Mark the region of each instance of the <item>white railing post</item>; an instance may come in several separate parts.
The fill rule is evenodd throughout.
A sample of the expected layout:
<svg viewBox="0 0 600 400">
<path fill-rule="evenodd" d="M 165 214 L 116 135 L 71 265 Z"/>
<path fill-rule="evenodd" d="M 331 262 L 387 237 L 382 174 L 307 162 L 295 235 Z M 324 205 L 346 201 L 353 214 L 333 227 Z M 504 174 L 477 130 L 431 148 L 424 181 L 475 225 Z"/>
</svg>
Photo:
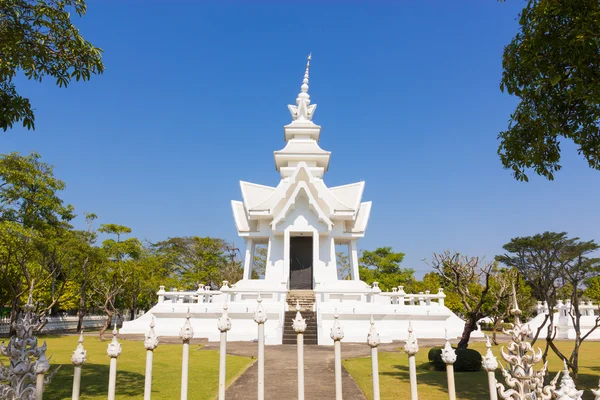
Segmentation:
<svg viewBox="0 0 600 400">
<path fill-rule="evenodd" d="M 334 317 L 334 322 L 330 332 L 330 336 L 334 341 L 334 349 L 335 371 L 336 399 L 337 400 L 343 400 L 342 393 L 342 377 L 341 354 L 341 341 L 344 337 L 344 333 L 342 328 L 339 323 L 339 314 L 336 308 L 335 310 Z"/>
<path fill-rule="evenodd" d="M 223 305 L 223 311 L 222 315 L 217 322 L 217 326 L 220 332 L 220 355 L 219 378 L 219 389 L 218 400 L 225 400 L 226 378 L 226 353 L 227 333 L 231 328 L 231 322 L 227 314 L 228 306 L 226 301 Z M 226 285 L 227 281 L 223 284 Z"/>
<path fill-rule="evenodd" d="M 265 390 L 264 385 L 264 347 L 265 343 L 264 330 L 264 325 L 267 320 L 267 315 L 262 304 L 262 298 L 259 292 L 257 300 L 257 308 L 254 314 L 254 320 L 258 325 L 258 390 L 258 400 L 264 400 L 264 394 Z"/>
<path fill-rule="evenodd" d="M 298 379 L 298 400 L 304 400 L 304 358 L 303 343 L 304 345 L 303 333 L 305 332 L 307 325 L 305 319 L 303 319 L 300 313 L 300 307 L 299 302 L 297 299 L 296 308 L 296 317 L 293 321 L 292 327 L 297 334 L 297 357 Z"/>
<path fill-rule="evenodd" d="M 378 371 L 378 345 L 380 344 L 380 340 L 379 335 L 376 331 L 373 315 L 371 313 L 371 317 L 370 321 L 371 327 L 367 337 L 367 343 L 371 348 L 372 370 L 373 397 L 373 400 L 380 400 L 379 374 Z"/>
<path fill-rule="evenodd" d="M 144 343 L 144 346 L 146 350 L 146 366 L 145 375 L 144 396 L 144 400 L 150 400 L 151 398 L 152 375 L 153 363 L 153 352 L 157 347 L 159 342 L 158 338 L 155 333 L 154 329 L 155 325 L 154 318 L 153 316 L 150 325 L 150 329 L 146 336 Z"/>
<path fill-rule="evenodd" d="M 108 393 L 108 400 L 115 400 L 116 383 L 117 367 L 117 359 L 120 354 L 122 350 L 121 346 L 117 338 L 118 333 L 115 322 L 112 333 L 113 335 L 112 340 L 107 349 L 107 353 L 110 358 L 109 384 Z"/>
<path fill-rule="evenodd" d="M 186 316 L 186 320 L 183 326 L 180 331 L 180 337 L 183 343 L 182 350 L 182 365 L 181 388 L 181 400 L 187 400 L 188 390 L 188 377 L 189 355 L 189 345 L 190 341 L 193 337 L 193 330 L 191 326 L 189 308 Z"/>
<path fill-rule="evenodd" d="M 456 351 L 451 347 L 446 330 L 446 341 L 441 356 L 442 360 L 446 365 L 448 385 L 449 400 L 456 400 L 456 395 L 454 373 L 453 365 L 457 358 Z"/>
<path fill-rule="evenodd" d="M 85 363 L 86 359 L 86 351 L 83 346 L 83 330 L 81 330 L 77 346 L 75 351 L 73 352 L 71 361 L 74 366 L 73 384 L 72 393 L 72 400 L 79 400 L 80 392 L 81 372 L 83 363 Z"/>
<path fill-rule="evenodd" d="M 416 363 L 415 356 L 419 350 L 417 338 L 413 336 L 413 330 L 411 322 L 409 322 L 408 331 L 408 337 L 404 347 L 404 351 L 408 354 L 409 362 L 409 371 L 411 391 L 411 400 L 418 400 L 417 384 L 416 369 Z"/>
<path fill-rule="evenodd" d="M 496 386 L 495 371 L 498 367 L 498 363 L 497 359 L 493 354 L 491 350 L 492 346 L 488 335 L 487 337 L 486 345 L 487 349 L 485 356 L 483 357 L 482 364 L 483 368 L 486 370 L 488 377 L 488 383 L 490 394 L 490 400 L 497 400 L 497 391 Z"/>
</svg>

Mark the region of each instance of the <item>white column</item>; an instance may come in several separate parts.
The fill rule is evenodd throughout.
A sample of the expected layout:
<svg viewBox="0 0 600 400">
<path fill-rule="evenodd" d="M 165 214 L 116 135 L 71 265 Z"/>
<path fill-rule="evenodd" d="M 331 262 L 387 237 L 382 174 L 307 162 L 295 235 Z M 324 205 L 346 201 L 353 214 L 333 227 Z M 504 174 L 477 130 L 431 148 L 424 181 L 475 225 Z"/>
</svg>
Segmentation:
<svg viewBox="0 0 600 400">
<path fill-rule="evenodd" d="M 283 257 L 284 264 L 282 282 L 287 282 L 287 287 L 289 290 L 290 262 L 290 232 L 287 228 L 284 232 L 283 248 L 284 258 Z"/>
<path fill-rule="evenodd" d="M 115 323 L 112 334 L 113 334 L 111 343 L 108 345 L 107 352 L 110 358 L 109 382 L 108 395 L 108 400 L 115 400 L 116 383 L 117 365 L 117 359 L 120 354 L 122 350 L 117 338 L 118 332 Z"/>
<path fill-rule="evenodd" d="M 153 352 L 157 347 L 159 342 L 154 330 L 155 324 L 154 318 L 153 316 L 150 325 L 150 329 L 146 336 L 144 343 L 144 346 L 146 350 L 146 364 L 145 377 L 144 396 L 144 400 L 150 400 L 151 398 L 152 375 L 153 363 Z"/>
<path fill-rule="evenodd" d="M 451 346 L 447 334 L 447 329 L 446 332 L 446 342 L 441 355 L 442 360 L 446 365 L 448 386 L 449 400 L 456 400 L 455 382 L 453 365 L 457 358 L 456 352 Z"/>
<path fill-rule="evenodd" d="M 245 243 L 246 247 L 245 252 L 244 267 L 244 271 L 243 273 L 244 279 L 251 279 L 251 275 L 253 263 L 254 251 L 254 243 L 253 239 L 249 238 L 245 238 Z"/>
<path fill-rule="evenodd" d="M 298 400 L 304 400 L 304 366 L 303 337 L 303 333 L 305 332 L 307 325 L 305 319 L 303 319 L 300 313 L 300 307 L 299 302 L 297 299 L 296 308 L 296 317 L 293 322 L 292 326 L 297 334 L 297 357 L 298 379 Z"/>
<path fill-rule="evenodd" d="M 267 315 L 262 304 L 262 298 L 259 292 L 257 303 L 258 301 L 257 308 L 254 314 L 254 320 L 258 325 L 258 390 L 258 400 L 264 400 L 264 391 L 265 393 L 264 384 L 264 346 L 265 342 L 264 333 L 264 324 L 267 320 Z"/>
<path fill-rule="evenodd" d="M 378 346 L 380 342 L 379 334 L 376 332 L 373 315 L 371 313 L 371 319 L 370 321 L 371 327 L 367 337 L 367 343 L 371 348 L 372 370 L 373 400 L 380 400 L 379 374 L 378 373 Z"/>
<path fill-rule="evenodd" d="M 189 343 L 193 336 L 193 330 L 190 323 L 190 317 L 189 308 L 186 316 L 186 320 L 183 326 L 180 331 L 180 336 L 183 342 L 182 351 L 182 365 L 181 388 L 181 400 L 187 400 L 188 390 L 188 377 L 189 355 Z"/>
<path fill-rule="evenodd" d="M 339 315 L 337 309 L 335 309 L 334 318 L 334 322 L 330 332 L 330 336 L 334 341 L 335 374 L 336 396 L 336 400 L 343 400 L 342 393 L 342 377 L 341 354 L 341 341 L 344 337 L 344 333 L 342 328 L 339 323 Z"/>
<path fill-rule="evenodd" d="M 86 360 L 86 351 L 83 346 L 83 329 L 80 333 L 80 335 L 76 349 L 72 355 L 72 363 L 74 366 L 73 384 L 72 393 L 72 400 L 79 400 L 80 393 L 80 389 L 81 373 L 82 365 Z"/>
<path fill-rule="evenodd" d="M 227 335 L 227 331 L 231 329 L 231 322 L 229 318 L 227 313 L 228 307 L 227 303 L 224 303 L 223 308 L 223 312 L 217 323 L 217 326 L 220 332 L 220 356 L 219 379 L 219 391 L 218 400 L 225 400 L 226 378 L 226 351 Z"/>
<path fill-rule="evenodd" d="M 486 343 L 487 350 L 482 362 L 483 368 L 487 371 L 490 396 L 490 400 L 497 400 L 497 391 L 496 386 L 495 371 L 498 367 L 498 363 L 497 359 L 493 354 L 491 350 L 491 343 L 488 335 Z"/>
<path fill-rule="evenodd" d="M 349 254 L 351 262 L 352 268 L 352 279 L 355 280 L 360 280 L 359 273 L 358 251 L 357 248 L 357 240 L 355 239 L 356 240 L 351 240 L 349 246 Z"/>
<path fill-rule="evenodd" d="M 415 356 L 419 350 L 417 338 L 413 336 L 413 330 L 412 325 L 409 321 L 408 333 L 409 332 L 407 340 L 404 347 L 404 351 L 408 354 L 409 358 L 409 371 L 411 391 L 411 400 L 418 400 L 417 386 L 416 369 L 416 363 Z"/>
</svg>

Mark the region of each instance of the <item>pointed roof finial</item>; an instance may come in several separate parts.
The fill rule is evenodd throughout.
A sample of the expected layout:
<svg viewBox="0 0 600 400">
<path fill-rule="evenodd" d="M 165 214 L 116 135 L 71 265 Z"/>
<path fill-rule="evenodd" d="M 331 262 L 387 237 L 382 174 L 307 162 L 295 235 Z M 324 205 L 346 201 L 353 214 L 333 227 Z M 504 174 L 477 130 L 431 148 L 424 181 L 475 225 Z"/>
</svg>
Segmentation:
<svg viewBox="0 0 600 400">
<path fill-rule="evenodd" d="M 312 54 L 311 52 L 308 56 L 303 82 L 301 89 L 302 93 L 307 93 L 309 88 L 308 83 L 309 85 L 309 74 L 310 62 L 312 58 Z"/>
</svg>

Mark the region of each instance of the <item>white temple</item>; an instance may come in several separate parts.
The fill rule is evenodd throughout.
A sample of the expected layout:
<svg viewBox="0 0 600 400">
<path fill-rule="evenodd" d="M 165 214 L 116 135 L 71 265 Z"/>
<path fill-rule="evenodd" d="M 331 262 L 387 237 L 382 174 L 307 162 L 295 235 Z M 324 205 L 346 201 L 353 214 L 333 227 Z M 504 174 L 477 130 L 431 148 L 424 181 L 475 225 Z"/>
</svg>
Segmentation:
<svg viewBox="0 0 600 400">
<path fill-rule="evenodd" d="M 329 336 L 335 312 L 339 313 L 347 342 L 365 342 L 371 315 L 375 318 L 382 342 L 406 339 L 409 320 L 420 337 L 442 338 L 446 327 L 450 336 L 460 336 L 465 323 L 444 306 L 444 294 L 441 289 L 438 293 L 407 294 L 399 287 L 388 293 L 382 293 L 377 284 L 369 285 L 359 279 L 357 242 L 365 234 L 372 204 L 362 201 L 364 182 L 328 188 L 322 179 L 328 169 L 331 153 L 319 147 L 321 127 L 313 122 L 316 107 L 308 95 L 310 56 L 295 105 L 288 105 L 293 121 L 284 127 L 285 148 L 274 152 L 275 166 L 280 175 L 278 186 L 267 186 L 240 181 L 243 201 L 232 201 L 233 215 L 239 236 L 245 239 L 244 278 L 231 286 L 226 281 L 218 292 L 206 287 L 194 292 L 166 291 L 162 286 L 158 293 L 158 304 L 143 316 L 133 321 L 125 322 L 121 334 L 145 334 L 152 317 L 156 319 L 155 330 L 159 336 L 177 336 L 189 309 L 195 337 L 205 337 L 212 341 L 220 340 L 216 322 L 221 313 L 223 302 L 227 301 L 232 322 L 229 340 L 238 341 L 257 340 L 257 329 L 252 317 L 260 294 L 268 316 L 265 326 L 266 344 L 285 344 L 286 332 L 291 327 L 294 305 L 298 300 L 302 303 L 304 315 L 309 317 L 308 341 L 314 334 L 314 342 L 323 345 L 334 343 Z M 350 279 L 339 279 L 336 261 L 336 246 L 347 246 L 350 265 Z M 265 276 L 254 280 L 252 270 L 257 246 L 267 246 Z"/>
</svg>

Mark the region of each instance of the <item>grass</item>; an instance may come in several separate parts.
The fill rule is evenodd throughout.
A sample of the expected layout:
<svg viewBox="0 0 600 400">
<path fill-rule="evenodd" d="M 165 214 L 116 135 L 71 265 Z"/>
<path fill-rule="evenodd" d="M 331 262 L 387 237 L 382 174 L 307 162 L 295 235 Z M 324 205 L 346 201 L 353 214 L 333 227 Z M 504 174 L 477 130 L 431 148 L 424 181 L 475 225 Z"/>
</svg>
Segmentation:
<svg viewBox="0 0 600 400">
<path fill-rule="evenodd" d="M 173 344 L 160 344 L 154 352 L 152 395 L 153 400 L 171 400 L 180 397 L 182 345 Z M 143 399 L 145 364 L 145 350 L 141 341 L 121 340 L 122 352 L 118 359 L 116 399 Z M 87 360 L 82 369 L 81 399 L 106 399 L 108 390 L 109 358 L 106 352 L 109 341 L 102 342 L 95 336 L 85 336 L 84 346 L 87 351 Z M 71 399 L 72 387 L 73 367 L 70 360 L 73 351 L 77 345 L 78 336 L 60 336 L 40 339 L 40 346 L 45 339 L 48 347 L 47 355 L 51 357 L 51 369 L 62 366 L 44 394 L 44 400 Z M 219 352 L 215 350 L 200 350 L 200 346 L 190 345 L 188 392 L 191 398 L 201 400 L 216 399 L 218 391 Z M 254 362 L 249 358 L 236 356 L 227 356 L 227 384 L 231 383 Z M 1 360 L 6 364 L 5 356 Z"/>
<path fill-rule="evenodd" d="M 397 353 L 379 352 L 380 389 L 382 400 L 401 399 L 410 397 L 408 358 L 404 352 Z M 417 376 L 419 397 L 428 400 L 444 400 L 448 399 L 446 372 L 430 370 L 427 358 L 428 348 L 421 348 L 416 356 L 417 366 Z M 583 400 L 589 400 L 595 399 L 589 390 L 598 388 L 598 380 L 600 376 L 600 342 L 584 342 L 580 351 L 580 372 L 577 384 L 579 390 L 585 389 Z M 455 378 L 457 398 L 465 400 L 480 400 L 489 399 L 486 371 L 466 373 L 456 373 Z M 368 399 L 372 400 L 371 362 L 370 358 L 345 359 L 342 364 L 351 375 Z M 562 368 L 562 363 L 553 353 L 549 359 L 549 368 L 552 378 L 558 370 Z M 469 347 L 485 353 L 485 343 L 473 343 Z M 566 342 L 558 342 L 558 347 L 563 351 L 567 351 L 572 347 L 572 343 Z M 504 384 L 500 370 L 496 370 L 496 379 Z M 494 347 L 493 351 L 500 361 L 500 347 Z M 540 362 L 536 368 L 542 367 Z"/>
</svg>

